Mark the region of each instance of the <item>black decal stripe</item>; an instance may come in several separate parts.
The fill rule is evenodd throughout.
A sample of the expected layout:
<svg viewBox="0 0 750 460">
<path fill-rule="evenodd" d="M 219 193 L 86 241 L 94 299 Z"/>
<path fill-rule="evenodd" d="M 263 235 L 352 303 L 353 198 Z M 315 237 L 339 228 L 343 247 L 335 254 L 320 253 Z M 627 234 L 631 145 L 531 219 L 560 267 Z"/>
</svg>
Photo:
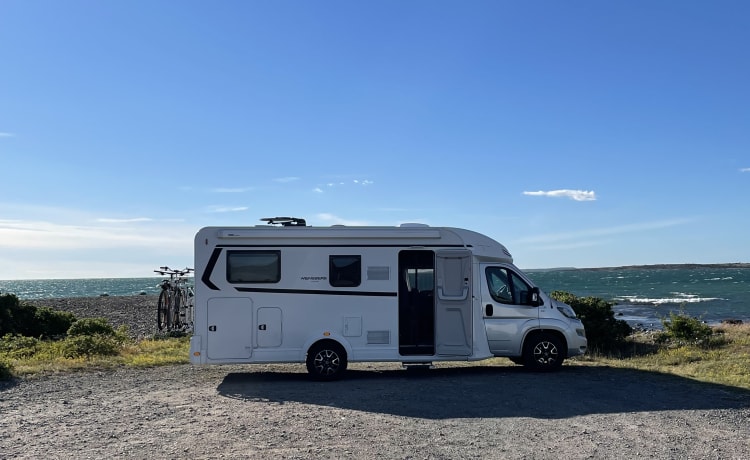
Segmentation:
<svg viewBox="0 0 750 460">
<path fill-rule="evenodd" d="M 258 288 L 242 287 L 236 287 L 235 289 L 240 292 L 276 293 L 295 294 L 331 295 L 360 296 L 385 297 L 396 297 L 398 293 L 394 292 L 361 291 L 322 290 L 290 289 Z"/>
<path fill-rule="evenodd" d="M 410 248 L 414 249 L 423 248 L 461 248 L 472 247 L 472 245 L 461 245 L 463 244 L 447 245 L 443 244 L 437 245 L 405 244 L 400 245 L 384 244 L 366 244 L 364 245 L 358 244 L 281 244 L 277 245 L 267 244 L 225 244 L 221 245 L 217 245 L 218 248 L 235 248 L 239 247 L 266 248 L 290 248 L 294 247 L 299 248 L 313 247 L 320 248 L 391 248 Z"/>
<path fill-rule="evenodd" d="M 210 281 L 210 277 L 221 253 L 222 249 L 218 247 L 214 249 L 202 276 L 201 281 L 208 287 L 213 290 L 220 290 L 215 284 Z"/>
</svg>

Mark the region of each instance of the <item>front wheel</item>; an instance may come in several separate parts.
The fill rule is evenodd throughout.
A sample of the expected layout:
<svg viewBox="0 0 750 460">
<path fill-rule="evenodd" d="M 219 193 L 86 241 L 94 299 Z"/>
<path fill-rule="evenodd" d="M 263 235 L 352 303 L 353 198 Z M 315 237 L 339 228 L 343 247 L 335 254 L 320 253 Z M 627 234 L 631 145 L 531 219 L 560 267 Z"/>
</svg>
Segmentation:
<svg viewBox="0 0 750 460">
<path fill-rule="evenodd" d="M 523 355 L 524 363 L 528 368 L 538 371 L 550 371 L 559 369 L 561 366 L 565 357 L 561 340 L 553 334 L 547 333 L 538 333 L 528 338 L 525 343 Z"/>
<path fill-rule="evenodd" d="M 331 341 L 325 341 L 315 344 L 308 352 L 306 362 L 308 372 L 315 380 L 335 380 L 341 378 L 347 367 L 347 359 L 346 352 L 342 346 L 335 342 Z"/>
<path fill-rule="evenodd" d="M 159 296 L 157 307 L 157 323 L 159 331 L 168 330 L 171 328 L 170 313 L 170 305 L 169 296 L 166 290 L 162 290 Z"/>
</svg>

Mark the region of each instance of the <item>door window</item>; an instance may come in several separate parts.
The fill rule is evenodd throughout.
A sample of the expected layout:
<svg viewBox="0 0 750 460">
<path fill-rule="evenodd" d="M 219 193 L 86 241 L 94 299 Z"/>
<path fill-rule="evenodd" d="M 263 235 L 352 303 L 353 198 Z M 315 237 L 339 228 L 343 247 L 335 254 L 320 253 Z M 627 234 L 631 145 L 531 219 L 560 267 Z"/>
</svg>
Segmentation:
<svg viewBox="0 0 750 460">
<path fill-rule="evenodd" d="M 522 305 L 531 305 L 531 287 L 512 270 L 502 267 L 488 267 L 486 270 L 487 284 L 490 294 L 495 301 L 500 303 Z"/>
</svg>

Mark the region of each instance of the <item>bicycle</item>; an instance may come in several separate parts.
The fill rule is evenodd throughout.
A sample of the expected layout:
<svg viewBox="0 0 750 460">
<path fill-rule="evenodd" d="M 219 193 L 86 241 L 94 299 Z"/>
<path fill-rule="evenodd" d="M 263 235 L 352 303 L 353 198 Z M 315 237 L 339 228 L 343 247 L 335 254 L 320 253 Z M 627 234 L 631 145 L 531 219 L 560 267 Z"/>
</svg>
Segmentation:
<svg viewBox="0 0 750 460">
<path fill-rule="evenodd" d="M 157 325 L 159 331 L 189 331 L 193 329 L 194 314 L 193 305 L 194 292 L 193 287 L 188 284 L 187 275 L 195 270 L 188 268 L 180 270 L 164 266 L 153 271 L 163 276 L 169 275 L 168 279 L 162 280 L 158 285 L 161 289 L 157 305 Z"/>
</svg>

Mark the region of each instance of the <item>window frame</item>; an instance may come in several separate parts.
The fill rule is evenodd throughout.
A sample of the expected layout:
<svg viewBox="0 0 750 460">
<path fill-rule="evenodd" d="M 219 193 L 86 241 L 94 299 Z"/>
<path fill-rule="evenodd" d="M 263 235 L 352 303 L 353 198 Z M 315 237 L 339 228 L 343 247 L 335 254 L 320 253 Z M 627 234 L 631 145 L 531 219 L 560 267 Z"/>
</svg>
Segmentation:
<svg viewBox="0 0 750 460">
<path fill-rule="evenodd" d="M 362 283 L 362 254 L 329 254 L 329 271 L 328 275 L 329 285 L 332 287 L 347 287 L 351 288 L 360 286 Z M 357 280 L 351 280 L 347 279 L 348 282 L 351 282 L 355 284 L 340 284 L 340 277 L 334 276 L 339 273 L 345 274 L 349 271 L 335 266 L 334 261 L 337 258 L 354 258 L 355 260 L 354 264 L 358 265 L 357 276 Z M 353 272 L 355 270 L 349 269 Z"/>
<path fill-rule="evenodd" d="M 495 302 L 507 305 L 530 306 L 531 293 L 532 287 L 520 275 L 510 268 L 502 266 L 490 266 L 485 268 L 485 273 L 487 288 L 491 297 Z M 493 291 L 490 277 L 498 272 L 503 272 L 510 299 L 510 301 L 499 297 Z M 522 299 L 523 295 L 526 292 L 525 299 Z"/>
<path fill-rule="evenodd" d="M 228 250 L 226 257 L 226 281 L 232 284 L 275 284 L 280 282 L 281 278 L 281 250 Z M 239 280 L 231 276 L 238 267 L 232 265 L 232 255 L 247 255 L 270 256 L 275 256 L 276 260 L 275 265 L 276 270 L 271 280 Z"/>
</svg>

